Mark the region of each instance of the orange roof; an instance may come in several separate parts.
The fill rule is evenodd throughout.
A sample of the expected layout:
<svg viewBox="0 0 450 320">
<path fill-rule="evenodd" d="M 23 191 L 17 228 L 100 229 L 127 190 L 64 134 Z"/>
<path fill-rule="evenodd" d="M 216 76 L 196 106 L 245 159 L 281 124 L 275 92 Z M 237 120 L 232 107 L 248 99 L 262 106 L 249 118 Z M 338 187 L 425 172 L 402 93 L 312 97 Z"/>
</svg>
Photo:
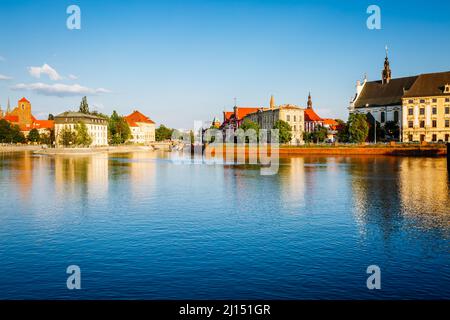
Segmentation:
<svg viewBox="0 0 450 320">
<path fill-rule="evenodd" d="M 33 124 L 35 128 L 40 129 L 47 128 L 45 129 L 50 129 L 54 128 L 54 121 L 52 120 L 35 120 L 35 122 Z"/>
<path fill-rule="evenodd" d="M 242 119 L 247 115 L 251 113 L 257 112 L 260 108 L 258 107 L 238 107 L 237 110 L 237 120 L 241 120 Z"/>
<path fill-rule="evenodd" d="M 156 123 L 149 118 L 138 111 L 134 111 L 133 113 L 125 117 L 125 119 L 129 125 L 129 126 L 136 127 L 138 122 L 143 123 L 153 124 Z"/>
<path fill-rule="evenodd" d="M 305 120 L 306 121 L 322 121 L 322 119 L 315 113 L 313 109 L 308 109 L 308 108 L 304 110 Z"/>
<path fill-rule="evenodd" d="M 323 119 L 323 123 L 326 125 L 334 126 L 338 125 L 338 122 L 333 119 L 325 118 L 327 119 Z"/>
<path fill-rule="evenodd" d="M 229 118 L 235 113 L 233 112 L 229 112 L 225 111 L 224 114 L 224 121 L 231 119 Z"/>
<path fill-rule="evenodd" d="M 24 97 L 20 100 L 18 101 L 21 102 L 25 102 L 29 103 L 29 101 Z"/>
<path fill-rule="evenodd" d="M 17 122 L 19 121 L 18 116 L 10 115 L 6 115 L 3 119 L 8 121 L 11 122 Z"/>
</svg>

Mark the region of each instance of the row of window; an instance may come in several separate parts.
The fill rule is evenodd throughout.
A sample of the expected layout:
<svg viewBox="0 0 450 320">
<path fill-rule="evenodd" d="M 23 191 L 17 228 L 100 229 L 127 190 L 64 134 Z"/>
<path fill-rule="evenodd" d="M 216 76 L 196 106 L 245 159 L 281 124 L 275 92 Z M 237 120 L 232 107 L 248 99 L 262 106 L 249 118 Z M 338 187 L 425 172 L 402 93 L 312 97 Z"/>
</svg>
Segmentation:
<svg viewBox="0 0 450 320">
<path fill-rule="evenodd" d="M 409 108 L 408 111 L 408 115 L 412 116 L 413 114 L 414 116 L 414 108 Z M 433 115 L 437 115 L 438 111 L 437 107 L 433 107 L 432 109 L 432 113 Z M 425 115 L 425 108 L 420 108 L 419 110 L 419 114 L 421 115 Z M 446 106 L 445 109 L 445 114 L 450 114 L 450 107 L 448 106 Z"/>
<path fill-rule="evenodd" d="M 286 115 L 286 121 L 289 122 L 291 121 L 291 117 L 290 115 Z M 297 122 L 297 118 L 296 115 L 293 115 L 293 122 Z M 299 121 L 302 121 L 301 117 L 300 116 Z"/>
<path fill-rule="evenodd" d="M 450 134 L 445 134 L 444 137 L 444 142 L 450 142 Z M 432 142 L 438 142 L 438 138 L 437 134 L 432 134 Z M 421 134 L 419 138 L 420 142 L 421 142 L 425 141 L 426 137 L 424 134 Z M 414 138 L 412 134 L 408 135 L 408 140 L 412 142 L 413 140 L 414 142 Z"/>
<path fill-rule="evenodd" d="M 450 128 L 450 120 L 446 119 L 448 120 L 445 120 L 445 128 Z M 424 122 L 423 120 L 419 122 L 419 127 L 421 128 L 425 128 L 425 120 Z M 437 128 L 437 120 L 432 120 L 432 128 Z M 414 123 L 413 121 L 409 121 L 408 124 L 408 128 L 412 128 L 414 127 Z"/>
<path fill-rule="evenodd" d="M 433 98 L 432 100 L 431 98 L 432 103 L 437 103 L 437 98 Z M 424 99 L 420 99 L 419 103 L 426 103 L 426 100 Z M 409 104 L 413 104 L 414 103 L 414 99 L 413 101 L 412 99 L 408 101 Z M 450 98 L 445 98 L 445 102 L 448 102 L 446 103 L 450 102 Z"/>
</svg>

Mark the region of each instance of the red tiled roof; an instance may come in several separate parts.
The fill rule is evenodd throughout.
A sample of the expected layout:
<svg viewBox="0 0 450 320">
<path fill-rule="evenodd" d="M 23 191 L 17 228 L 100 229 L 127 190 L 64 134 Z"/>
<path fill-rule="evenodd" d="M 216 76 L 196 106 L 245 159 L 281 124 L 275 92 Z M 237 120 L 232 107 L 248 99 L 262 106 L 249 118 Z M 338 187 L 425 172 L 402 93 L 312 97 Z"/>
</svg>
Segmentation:
<svg viewBox="0 0 450 320">
<path fill-rule="evenodd" d="M 305 109 L 304 113 L 305 117 L 305 121 L 322 121 L 322 119 L 315 113 L 313 109 Z"/>
<path fill-rule="evenodd" d="M 325 118 L 324 120 L 323 118 L 323 122 L 326 126 L 327 125 L 333 126 L 338 125 L 338 122 L 333 119 Z"/>
<path fill-rule="evenodd" d="M 224 114 L 224 121 L 230 120 L 231 116 L 235 113 L 233 112 L 229 112 L 225 111 Z"/>
<path fill-rule="evenodd" d="M 138 122 L 146 123 L 151 124 L 152 124 L 156 123 L 149 118 L 138 111 L 134 111 L 133 113 L 125 117 L 125 119 L 129 125 L 129 126 L 136 127 Z"/>
<path fill-rule="evenodd" d="M 242 119 L 247 115 L 251 113 L 257 112 L 260 108 L 261 107 L 237 107 L 237 120 L 241 120 Z"/>
<path fill-rule="evenodd" d="M 17 122 L 19 121 L 18 116 L 10 115 L 6 115 L 3 119 L 8 121 L 11 122 Z"/>
<path fill-rule="evenodd" d="M 24 97 L 20 100 L 18 101 L 21 102 L 25 102 L 29 103 L 29 101 Z"/>
</svg>

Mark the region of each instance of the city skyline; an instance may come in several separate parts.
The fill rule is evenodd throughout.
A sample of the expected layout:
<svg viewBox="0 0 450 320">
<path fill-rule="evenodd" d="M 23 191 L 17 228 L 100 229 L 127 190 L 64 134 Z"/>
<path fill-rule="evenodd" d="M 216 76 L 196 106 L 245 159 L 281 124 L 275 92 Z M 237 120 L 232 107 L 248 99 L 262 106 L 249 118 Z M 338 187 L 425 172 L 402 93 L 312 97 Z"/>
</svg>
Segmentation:
<svg viewBox="0 0 450 320">
<path fill-rule="evenodd" d="M 73 3 L 63 1 L 57 4 L 49 1 L 35 4 L 31 1 L 2 1 L 4 9 L 0 14 L 0 24 L 4 31 L 0 36 L 0 104 L 5 109 L 9 96 L 12 108 L 23 95 L 30 100 L 38 118 L 77 108 L 82 96 L 87 95 L 92 108 L 109 114 L 114 110 L 126 115 L 130 110 L 140 109 L 158 123 L 178 128 L 190 128 L 195 120 L 211 120 L 233 106 L 235 96 L 240 106 L 267 106 L 271 95 L 275 96 L 277 104 L 290 103 L 305 107 L 309 90 L 311 91 L 315 109 L 324 117 L 347 119 L 347 108 L 357 80 L 367 75 L 369 80 L 380 80 L 386 44 L 390 47 L 389 54 L 394 78 L 418 74 L 450 70 L 446 57 L 450 44 L 435 40 L 435 30 L 450 30 L 450 21 L 444 17 L 450 3 L 439 3 L 441 10 L 437 10 L 433 1 L 423 8 L 418 1 L 408 2 L 407 6 L 380 1 L 382 30 L 369 30 L 366 26 L 368 3 L 349 2 L 336 4 L 330 1 L 309 4 L 302 1 L 227 2 L 213 1 L 172 2 L 161 4 L 133 1 L 125 4 L 114 1 L 90 3 L 86 1 L 78 1 L 82 16 L 81 30 L 68 30 L 66 26 L 67 7 Z"/>
</svg>

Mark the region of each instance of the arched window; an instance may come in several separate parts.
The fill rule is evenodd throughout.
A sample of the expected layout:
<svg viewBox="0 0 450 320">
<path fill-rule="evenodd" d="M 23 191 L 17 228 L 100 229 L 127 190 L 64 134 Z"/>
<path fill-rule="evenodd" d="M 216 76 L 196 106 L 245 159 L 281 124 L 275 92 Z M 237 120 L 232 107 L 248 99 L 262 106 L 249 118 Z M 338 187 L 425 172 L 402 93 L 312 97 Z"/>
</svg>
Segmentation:
<svg viewBox="0 0 450 320">
<path fill-rule="evenodd" d="M 399 120 L 399 112 L 398 111 L 394 111 L 394 122 L 398 122 Z"/>
</svg>

